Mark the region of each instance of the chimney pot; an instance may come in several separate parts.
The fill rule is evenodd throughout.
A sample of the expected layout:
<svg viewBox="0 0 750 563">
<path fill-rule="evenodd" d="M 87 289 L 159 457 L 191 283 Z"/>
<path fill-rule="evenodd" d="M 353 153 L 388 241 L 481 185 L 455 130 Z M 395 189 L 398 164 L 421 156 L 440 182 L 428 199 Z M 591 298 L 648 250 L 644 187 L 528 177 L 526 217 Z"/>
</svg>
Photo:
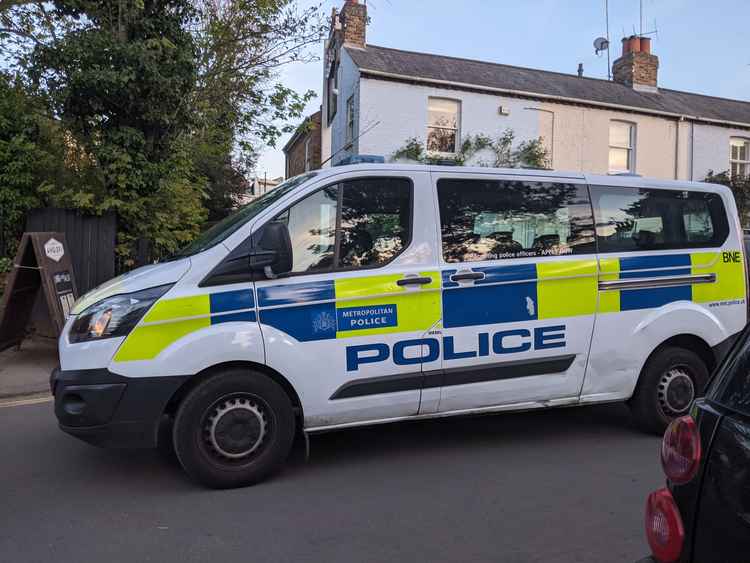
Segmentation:
<svg viewBox="0 0 750 563">
<path fill-rule="evenodd" d="M 637 90 L 657 92 L 657 77 L 659 62 L 657 57 L 651 53 L 651 42 L 650 38 L 639 36 L 631 36 L 622 39 L 622 56 L 613 63 L 612 72 L 614 81 L 631 87 Z"/>
</svg>

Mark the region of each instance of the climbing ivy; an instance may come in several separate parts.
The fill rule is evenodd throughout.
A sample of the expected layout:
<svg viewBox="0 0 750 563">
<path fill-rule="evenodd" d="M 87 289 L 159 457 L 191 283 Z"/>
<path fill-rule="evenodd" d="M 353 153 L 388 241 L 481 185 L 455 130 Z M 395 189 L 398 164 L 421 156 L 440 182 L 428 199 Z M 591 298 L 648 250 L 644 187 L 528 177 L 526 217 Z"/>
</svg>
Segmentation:
<svg viewBox="0 0 750 563">
<path fill-rule="evenodd" d="M 438 154 L 427 151 L 423 141 L 415 137 L 407 139 L 403 146 L 394 152 L 390 157 L 390 161 L 405 161 L 418 162 L 426 164 L 443 164 L 448 163 L 461 166 L 470 165 L 489 167 L 504 167 L 513 168 L 520 167 L 549 169 L 551 165 L 548 152 L 544 146 L 542 138 L 527 140 L 515 144 L 515 132 L 511 129 L 507 129 L 496 138 L 483 134 L 469 135 L 463 139 L 457 152 L 451 155 Z"/>
</svg>

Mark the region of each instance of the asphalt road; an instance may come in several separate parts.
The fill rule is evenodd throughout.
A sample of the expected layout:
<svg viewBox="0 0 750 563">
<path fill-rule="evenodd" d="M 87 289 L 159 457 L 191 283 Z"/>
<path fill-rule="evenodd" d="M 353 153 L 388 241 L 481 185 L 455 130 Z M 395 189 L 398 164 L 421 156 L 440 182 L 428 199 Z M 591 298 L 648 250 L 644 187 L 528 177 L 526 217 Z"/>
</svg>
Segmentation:
<svg viewBox="0 0 750 563">
<path fill-rule="evenodd" d="M 31 562 L 145 561 L 186 563 L 196 561 L 229 562 L 489 561 L 508 562 L 634 561 L 647 553 L 642 525 L 645 494 L 662 483 L 658 460 L 659 438 L 641 435 L 631 427 L 625 406 L 617 405 L 391 425 L 313 436 L 311 460 L 305 463 L 299 455 L 282 474 L 268 482 L 238 491 L 210 491 L 191 484 L 175 464 L 156 451 L 108 451 L 94 448 L 58 432 L 49 403 L 0 409 L 0 561 Z"/>
</svg>

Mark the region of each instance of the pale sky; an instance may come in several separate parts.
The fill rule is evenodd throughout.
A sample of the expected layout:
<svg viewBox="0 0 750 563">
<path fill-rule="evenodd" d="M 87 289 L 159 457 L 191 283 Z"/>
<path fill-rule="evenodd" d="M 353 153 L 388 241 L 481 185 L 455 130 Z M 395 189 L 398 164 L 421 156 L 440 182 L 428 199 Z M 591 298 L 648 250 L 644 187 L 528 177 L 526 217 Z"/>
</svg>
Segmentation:
<svg viewBox="0 0 750 563">
<path fill-rule="evenodd" d="M 606 35 L 604 0 L 366 0 L 371 21 L 367 31 L 367 43 L 387 47 L 454 56 L 575 74 L 579 63 L 583 63 L 585 76 L 607 78 L 606 52 L 596 57 L 592 43 L 596 37 Z M 652 36 L 652 52 L 660 58 L 659 79 L 660 87 L 750 101 L 750 0 L 642 0 L 644 16 L 643 32 L 659 31 Z M 621 54 L 620 39 L 639 29 L 639 0 L 609 0 L 609 23 L 612 62 Z M 281 77 L 285 84 L 300 91 L 314 89 L 319 96 L 309 104 L 307 114 L 318 110 L 322 85 L 322 61 L 286 67 Z M 281 139 L 276 148 L 265 150 L 256 169 L 259 176 L 275 177 L 284 174 L 284 158 L 281 150 L 289 135 Z M 328 15 L 333 7 L 341 8 L 344 0 L 323 0 L 322 8 Z M 303 6 L 318 4 L 309 0 L 300 0 Z M 315 50 L 322 57 L 322 44 Z"/>
</svg>

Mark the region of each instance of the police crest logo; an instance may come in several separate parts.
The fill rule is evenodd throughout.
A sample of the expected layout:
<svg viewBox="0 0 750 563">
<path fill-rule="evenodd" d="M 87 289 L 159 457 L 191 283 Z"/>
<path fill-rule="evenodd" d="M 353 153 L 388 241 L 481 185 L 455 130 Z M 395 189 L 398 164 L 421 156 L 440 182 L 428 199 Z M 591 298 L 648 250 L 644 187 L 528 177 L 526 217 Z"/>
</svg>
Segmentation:
<svg viewBox="0 0 750 563">
<path fill-rule="evenodd" d="M 330 332 L 336 330 L 336 321 L 334 317 L 329 313 L 324 311 L 315 316 L 313 320 L 313 330 L 315 333 L 324 332 Z"/>
</svg>

